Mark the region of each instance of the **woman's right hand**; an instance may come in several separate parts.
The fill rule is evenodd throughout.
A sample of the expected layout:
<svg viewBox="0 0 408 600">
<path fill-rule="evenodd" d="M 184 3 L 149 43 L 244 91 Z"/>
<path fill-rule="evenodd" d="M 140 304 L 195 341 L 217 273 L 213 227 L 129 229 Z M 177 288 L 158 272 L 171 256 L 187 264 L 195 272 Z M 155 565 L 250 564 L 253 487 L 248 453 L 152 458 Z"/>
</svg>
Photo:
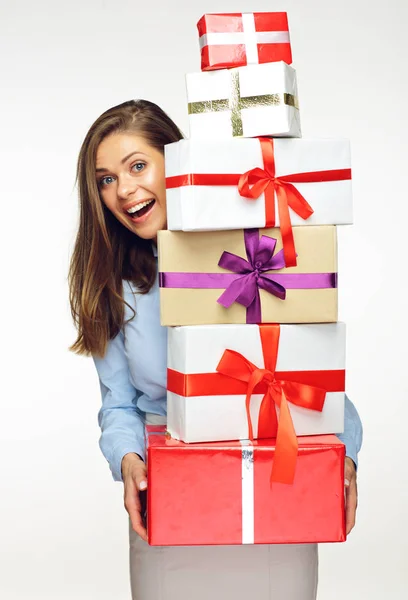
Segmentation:
<svg viewBox="0 0 408 600">
<path fill-rule="evenodd" d="M 141 538 L 147 542 L 147 531 L 143 521 L 142 509 L 142 505 L 140 497 L 140 492 L 147 490 L 147 473 L 146 466 L 142 459 L 135 453 L 127 453 L 122 460 L 122 476 L 124 484 L 124 504 L 130 518 L 133 529 Z"/>
</svg>

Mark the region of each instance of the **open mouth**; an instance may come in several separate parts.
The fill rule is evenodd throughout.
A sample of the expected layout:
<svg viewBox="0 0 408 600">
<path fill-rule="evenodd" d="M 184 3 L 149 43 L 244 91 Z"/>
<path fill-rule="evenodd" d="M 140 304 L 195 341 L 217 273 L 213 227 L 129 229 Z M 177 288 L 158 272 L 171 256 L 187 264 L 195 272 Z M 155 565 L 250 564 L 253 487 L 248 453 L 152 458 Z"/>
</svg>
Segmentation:
<svg viewBox="0 0 408 600">
<path fill-rule="evenodd" d="M 155 203 L 155 199 L 149 199 L 134 206 L 128 209 L 126 213 L 132 220 L 136 220 L 145 215 L 152 209 Z"/>
</svg>

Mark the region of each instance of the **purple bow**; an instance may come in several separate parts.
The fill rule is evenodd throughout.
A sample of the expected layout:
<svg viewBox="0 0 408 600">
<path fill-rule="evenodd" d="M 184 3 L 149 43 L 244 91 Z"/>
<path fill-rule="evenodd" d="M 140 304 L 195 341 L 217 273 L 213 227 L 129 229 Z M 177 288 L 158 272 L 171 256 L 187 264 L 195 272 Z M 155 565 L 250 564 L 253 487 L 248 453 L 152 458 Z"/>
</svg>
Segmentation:
<svg viewBox="0 0 408 600">
<path fill-rule="evenodd" d="M 228 309 L 234 302 L 238 302 L 247 308 L 246 322 L 256 324 L 261 322 L 261 308 L 259 287 L 283 300 L 286 296 L 286 289 L 274 280 L 273 275 L 264 273 L 268 271 L 281 269 L 286 267 L 282 249 L 274 256 L 277 239 L 262 235 L 259 239 L 259 229 L 245 229 L 244 236 L 247 260 L 237 255 L 224 251 L 219 261 L 218 266 L 243 275 L 228 285 L 225 291 L 216 301 Z"/>
</svg>

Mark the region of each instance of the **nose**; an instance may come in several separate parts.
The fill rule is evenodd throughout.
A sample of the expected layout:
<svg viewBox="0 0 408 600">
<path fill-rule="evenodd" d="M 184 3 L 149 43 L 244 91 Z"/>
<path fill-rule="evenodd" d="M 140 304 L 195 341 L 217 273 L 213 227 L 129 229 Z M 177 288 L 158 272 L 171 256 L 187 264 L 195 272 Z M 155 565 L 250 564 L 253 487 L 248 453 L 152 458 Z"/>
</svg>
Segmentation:
<svg viewBox="0 0 408 600">
<path fill-rule="evenodd" d="M 119 176 L 118 179 L 117 193 L 119 198 L 123 200 L 128 200 L 132 194 L 136 192 L 138 188 L 136 181 L 130 176 L 125 174 Z"/>
</svg>

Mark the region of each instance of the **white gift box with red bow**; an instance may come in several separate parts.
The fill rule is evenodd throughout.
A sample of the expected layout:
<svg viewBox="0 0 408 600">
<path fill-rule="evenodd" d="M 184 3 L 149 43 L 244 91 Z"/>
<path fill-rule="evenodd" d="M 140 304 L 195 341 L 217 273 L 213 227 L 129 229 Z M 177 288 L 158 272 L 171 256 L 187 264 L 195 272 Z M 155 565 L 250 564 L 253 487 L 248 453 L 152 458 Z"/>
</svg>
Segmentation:
<svg viewBox="0 0 408 600">
<path fill-rule="evenodd" d="M 305 220 L 289 206 L 291 225 L 336 225 L 352 223 L 352 197 L 350 143 L 344 139 L 276 139 L 267 141 L 271 145 L 274 161 L 274 174 L 264 160 L 260 141 L 256 139 L 200 140 L 177 141 L 165 147 L 166 187 L 168 229 L 188 231 L 222 230 L 271 226 L 279 226 L 278 186 L 287 190 L 294 186 L 314 212 Z M 275 218 L 275 224 L 267 223 L 267 207 L 264 191 L 255 198 L 244 197 L 239 190 L 240 179 L 247 173 L 255 169 L 263 170 L 272 188 Z M 306 182 L 296 181 L 303 178 Z"/>
<path fill-rule="evenodd" d="M 265 351 L 265 332 L 271 328 L 279 328 L 276 359 L 276 368 L 273 378 L 312 385 L 325 391 L 322 410 L 306 408 L 298 402 L 297 389 L 287 395 L 291 417 L 296 435 L 311 435 L 343 432 L 344 426 L 345 376 L 345 323 L 338 322 L 327 324 L 264 325 L 210 325 L 171 327 L 168 332 L 168 362 L 167 429 L 171 436 L 185 442 L 204 442 L 249 439 L 249 421 L 246 406 L 247 385 L 240 380 L 240 370 L 246 372 L 248 360 L 257 369 L 268 369 L 269 352 L 274 350 L 269 342 Z M 265 395 L 255 389 L 250 400 L 250 411 L 253 437 L 257 439 L 260 410 Z M 237 374 L 236 378 L 225 374 L 226 370 L 216 371 L 226 349 L 239 354 L 237 363 L 232 370 Z M 314 391 L 309 388 L 300 392 L 312 407 L 311 397 Z M 272 380 L 266 375 L 267 382 Z"/>
</svg>

